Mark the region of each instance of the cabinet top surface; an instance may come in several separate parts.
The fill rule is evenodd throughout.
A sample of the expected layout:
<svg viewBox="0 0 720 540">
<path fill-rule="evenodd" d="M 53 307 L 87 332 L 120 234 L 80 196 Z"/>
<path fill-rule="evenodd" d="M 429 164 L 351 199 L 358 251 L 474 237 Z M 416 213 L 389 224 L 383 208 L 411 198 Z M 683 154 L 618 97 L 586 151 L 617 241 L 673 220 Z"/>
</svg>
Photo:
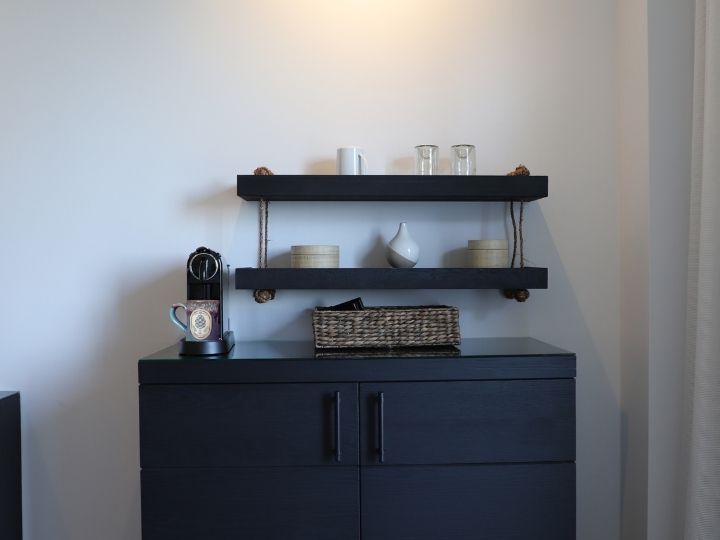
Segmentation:
<svg viewBox="0 0 720 540">
<path fill-rule="evenodd" d="M 573 353 L 532 338 L 468 338 L 462 340 L 461 345 L 447 354 L 442 354 L 445 349 L 428 349 L 429 355 L 410 349 L 406 355 L 401 351 L 373 351 L 366 354 L 350 351 L 338 352 L 331 350 L 316 350 L 312 341 L 259 341 L 237 342 L 230 355 L 212 358 L 180 356 L 178 344 L 173 345 L 141 359 L 140 363 L 160 361 L 201 362 L 234 361 L 312 360 L 330 358 L 337 360 L 363 358 L 377 360 L 396 358 L 428 358 L 441 356 L 462 359 L 477 359 L 495 357 L 574 356 Z"/>
<path fill-rule="evenodd" d="M 141 384 L 197 384 L 327 382 L 418 381 L 575 378 L 575 355 L 537 340 L 528 338 L 485 338 L 481 339 L 465 339 L 459 348 L 450 348 L 360 352 L 354 351 L 316 350 L 311 341 L 237 342 L 230 355 L 218 357 L 191 357 L 178 355 L 178 344 L 139 360 L 139 380 Z"/>
<path fill-rule="evenodd" d="M 5 399 L 12 396 L 16 395 L 18 393 L 15 391 L 0 391 L 0 400 Z"/>
</svg>

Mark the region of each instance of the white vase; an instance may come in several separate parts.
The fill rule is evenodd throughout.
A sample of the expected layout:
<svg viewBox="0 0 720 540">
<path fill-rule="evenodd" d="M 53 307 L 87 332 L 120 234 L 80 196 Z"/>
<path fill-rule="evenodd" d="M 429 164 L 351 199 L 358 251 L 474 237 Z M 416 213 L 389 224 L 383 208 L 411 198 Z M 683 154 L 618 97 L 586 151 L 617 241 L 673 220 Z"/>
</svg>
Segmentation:
<svg viewBox="0 0 720 540">
<path fill-rule="evenodd" d="M 399 268 L 411 268 L 415 266 L 419 257 L 419 246 L 409 234 L 406 223 L 400 223 L 398 231 L 394 238 L 388 243 L 386 252 L 387 260 L 392 267 Z"/>
</svg>

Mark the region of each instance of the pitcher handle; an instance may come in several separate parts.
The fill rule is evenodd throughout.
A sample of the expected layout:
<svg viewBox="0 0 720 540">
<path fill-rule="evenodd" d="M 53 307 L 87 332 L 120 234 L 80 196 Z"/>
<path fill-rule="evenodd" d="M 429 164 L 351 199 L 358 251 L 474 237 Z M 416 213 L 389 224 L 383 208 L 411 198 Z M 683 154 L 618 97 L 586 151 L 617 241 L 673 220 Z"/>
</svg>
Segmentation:
<svg viewBox="0 0 720 540">
<path fill-rule="evenodd" d="M 368 163 L 364 153 L 360 153 L 358 154 L 359 162 L 359 173 L 360 175 L 364 175 L 368 174 Z"/>
</svg>

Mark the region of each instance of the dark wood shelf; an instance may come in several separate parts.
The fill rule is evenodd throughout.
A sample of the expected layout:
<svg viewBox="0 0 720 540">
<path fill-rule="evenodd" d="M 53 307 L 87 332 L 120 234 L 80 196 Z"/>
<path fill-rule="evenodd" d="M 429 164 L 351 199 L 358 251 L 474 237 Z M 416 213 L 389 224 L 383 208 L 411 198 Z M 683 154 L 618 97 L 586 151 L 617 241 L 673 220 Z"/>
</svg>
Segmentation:
<svg viewBox="0 0 720 540">
<path fill-rule="evenodd" d="M 236 268 L 235 289 L 390 289 L 547 289 L 547 268 L 527 267 L 524 268 L 417 268 L 405 269 L 383 268 L 333 268 L 311 269 L 273 268 L 262 269 L 252 268 Z"/>
<path fill-rule="evenodd" d="M 263 198 L 269 201 L 522 201 L 526 202 L 548 197 L 548 176 L 455 176 L 445 175 L 429 176 L 407 175 L 375 175 L 353 176 L 323 175 L 275 175 L 271 176 L 237 175 L 237 195 L 247 201 L 256 201 Z"/>
</svg>

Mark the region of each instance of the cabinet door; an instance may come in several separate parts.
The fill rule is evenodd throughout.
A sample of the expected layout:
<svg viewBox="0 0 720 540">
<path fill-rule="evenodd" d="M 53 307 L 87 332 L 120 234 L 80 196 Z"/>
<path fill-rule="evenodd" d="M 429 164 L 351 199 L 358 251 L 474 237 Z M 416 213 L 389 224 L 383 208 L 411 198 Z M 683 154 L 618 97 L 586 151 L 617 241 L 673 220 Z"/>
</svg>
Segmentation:
<svg viewBox="0 0 720 540">
<path fill-rule="evenodd" d="M 556 461 L 575 461 L 574 379 L 543 380 L 471 381 L 447 382 L 381 383 L 361 384 L 361 448 L 363 464 L 447 464 Z"/>
<path fill-rule="evenodd" d="M 574 463 L 554 463 L 550 464 L 525 464 L 377 467 L 361 467 L 362 497 L 362 540 L 575 540 L 575 514 Z"/>
<path fill-rule="evenodd" d="M 140 418 L 141 464 L 142 468 L 187 467 L 217 467 L 327 465 L 358 465 L 358 429 L 357 384 L 340 384 L 247 384 L 217 385 L 141 385 L 140 390 Z"/>
<path fill-rule="evenodd" d="M 146 469 L 142 471 L 142 540 L 359 540 L 359 487 L 358 466 L 350 467 L 294 467 L 215 469 Z"/>
</svg>

